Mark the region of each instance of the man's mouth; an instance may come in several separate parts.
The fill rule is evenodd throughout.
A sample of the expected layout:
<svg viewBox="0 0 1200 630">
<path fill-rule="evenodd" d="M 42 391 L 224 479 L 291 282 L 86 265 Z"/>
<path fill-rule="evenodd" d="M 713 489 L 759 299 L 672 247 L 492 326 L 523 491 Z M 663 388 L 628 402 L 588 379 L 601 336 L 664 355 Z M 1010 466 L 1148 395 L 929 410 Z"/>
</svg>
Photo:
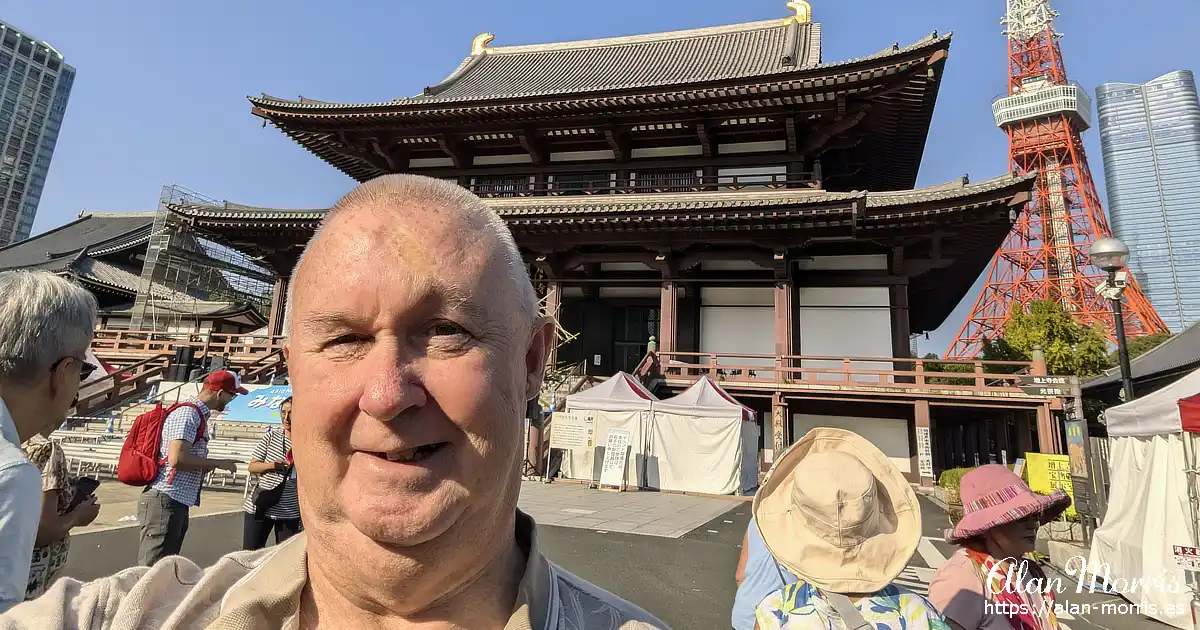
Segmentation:
<svg viewBox="0 0 1200 630">
<path fill-rule="evenodd" d="M 371 452 L 370 454 L 387 460 L 391 462 L 402 463 L 415 463 L 427 459 L 447 446 L 447 442 L 439 442 L 410 449 L 388 452 Z"/>
</svg>

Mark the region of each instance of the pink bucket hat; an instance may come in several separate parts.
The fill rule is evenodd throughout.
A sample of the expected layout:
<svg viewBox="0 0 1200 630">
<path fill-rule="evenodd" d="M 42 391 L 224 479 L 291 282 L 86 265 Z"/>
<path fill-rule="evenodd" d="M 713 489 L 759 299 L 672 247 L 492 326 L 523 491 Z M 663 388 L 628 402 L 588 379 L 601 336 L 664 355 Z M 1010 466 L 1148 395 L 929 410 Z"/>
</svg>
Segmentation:
<svg viewBox="0 0 1200 630">
<path fill-rule="evenodd" d="M 1035 494 L 1024 481 L 1005 466 L 998 464 L 988 464 L 975 469 L 962 476 L 960 491 L 964 515 L 955 527 L 946 532 L 946 541 L 953 544 L 977 537 L 996 527 L 1017 521 L 1036 514 L 1042 524 L 1053 520 L 1071 505 L 1071 499 L 1063 490 L 1058 489 L 1048 496 Z"/>
</svg>

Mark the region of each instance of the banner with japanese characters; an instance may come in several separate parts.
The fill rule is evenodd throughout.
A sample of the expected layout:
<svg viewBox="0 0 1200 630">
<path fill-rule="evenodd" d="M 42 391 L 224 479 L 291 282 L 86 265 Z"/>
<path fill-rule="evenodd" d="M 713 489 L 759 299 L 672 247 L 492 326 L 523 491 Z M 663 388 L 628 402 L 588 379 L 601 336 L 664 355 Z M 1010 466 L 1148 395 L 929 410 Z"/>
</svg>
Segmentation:
<svg viewBox="0 0 1200 630">
<path fill-rule="evenodd" d="M 282 402 L 292 395 L 292 389 L 290 385 L 274 385 L 251 391 L 248 395 L 238 396 L 227 406 L 223 415 L 219 420 L 223 422 L 273 423 L 281 423 L 279 412 Z"/>
</svg>

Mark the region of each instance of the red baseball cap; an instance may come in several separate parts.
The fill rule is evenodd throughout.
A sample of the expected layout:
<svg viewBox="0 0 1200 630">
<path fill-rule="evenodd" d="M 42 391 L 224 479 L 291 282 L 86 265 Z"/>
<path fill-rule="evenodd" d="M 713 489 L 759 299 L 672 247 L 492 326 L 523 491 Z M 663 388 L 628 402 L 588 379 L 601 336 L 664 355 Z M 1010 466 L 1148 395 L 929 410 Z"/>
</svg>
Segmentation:
<svg viewBox="0 0 1200 630">
<path fill-rule="evenodd" d="M 245 395 L 250 392 L 240 384 L 240 379 L 237 374 L 226 370 L 219 370 L 210 374 L 205 378 L 203 388 L 212 391 L 222 391 L 235 394 Z"/>
</svg>

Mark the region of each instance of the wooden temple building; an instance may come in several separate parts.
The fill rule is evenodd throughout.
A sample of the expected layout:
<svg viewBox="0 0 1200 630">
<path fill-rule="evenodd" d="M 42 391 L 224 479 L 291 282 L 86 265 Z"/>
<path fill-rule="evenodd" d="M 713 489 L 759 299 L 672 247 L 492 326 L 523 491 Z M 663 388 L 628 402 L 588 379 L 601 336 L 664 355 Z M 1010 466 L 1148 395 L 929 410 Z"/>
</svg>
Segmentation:
<svg viewBox="0 0 1200 630">
<path fill-rule="evenodd" d="M 550 310 L 576 338 L 558 349 L 556 360 L 603 377 L 622 370 L 640 375 L 662 395 L 678 392 L 705 374 L 761 414 L 764 462 L 815 425 L 853 429 L 878 444 L 914 482 L 930 483 L 943 468 L 1014 459 L 1027 451 L 1059 452 L 1058 399 L 1025 394 L 1015 384 L 1014 372 L 1044 373 L 1044 365 L 974 363 L 974 373 L 937 375 L 910 354 L 910 337 L 939 327 L 982 272 L 1029 197 L 1034 179 L 1009 175 L 913 190 L 951 41 L 937 32 L 909 46 L 891 46 L 874 55 L 832 63 L 822 59 L 821 32 L 804 2 L 790 2 L 794 15 L 744 24 L 587 41 L 494 47 L 490 33 L 477 37 L 467 58 L 443 81 L 412 97 L 361 104 L 251 97 L 253 111 L 304 148 L 360 182 L 388 173 L 418 173 L 455 182 L 481 196 L 507 220 Z M 169 209 L 193 228 L 256 256 L 279 275 L 270 331 L 282 326 L 288 275 L 324 211 L 185 203 Z"/>
<path fill-rule="evenodd" d="M 212 333 L 239 334 L 265 327 L 265 315 L 251 303 L 241 300 L 224 275 L 209 270 L 217 261 L 208 258 L 192 236 L 186 233 L 174 234 L 170 250 L 175 253 L 193 252 L 186 265 L 176 264 L 170 279 L 154 274 L 152 283 L 144 281 L 143 274 L 157 212 L 96 213 L 83 211 L 76 220 L 28 239 L 0 248 L 0 271 L 16 270 L 47 271 L 71 279 L 90 291 L 96 298 L 100 308 L 98 325 L 105 331 L 136 329 L 173 333 Z"/>
</svg>

